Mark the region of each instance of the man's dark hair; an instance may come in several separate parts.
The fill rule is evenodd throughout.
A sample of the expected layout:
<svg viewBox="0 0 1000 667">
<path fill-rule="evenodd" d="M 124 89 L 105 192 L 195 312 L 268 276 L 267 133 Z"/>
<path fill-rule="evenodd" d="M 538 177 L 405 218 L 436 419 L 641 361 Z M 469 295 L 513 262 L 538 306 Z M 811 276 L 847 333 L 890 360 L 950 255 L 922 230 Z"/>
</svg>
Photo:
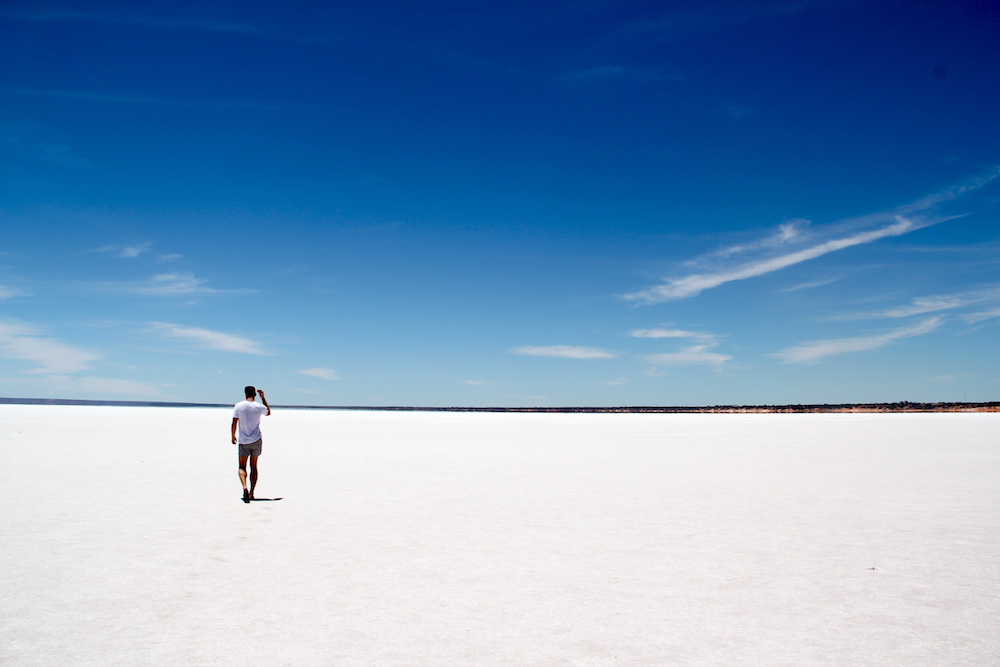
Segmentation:
<svg viewBox="0 0 1000 667">
<path fill-rule="evenodd" d="M 245 386 L 245 397 L 248 399 L 254 397 L 256 394 L 256 390 L 254 386 Z"/>
</svg>

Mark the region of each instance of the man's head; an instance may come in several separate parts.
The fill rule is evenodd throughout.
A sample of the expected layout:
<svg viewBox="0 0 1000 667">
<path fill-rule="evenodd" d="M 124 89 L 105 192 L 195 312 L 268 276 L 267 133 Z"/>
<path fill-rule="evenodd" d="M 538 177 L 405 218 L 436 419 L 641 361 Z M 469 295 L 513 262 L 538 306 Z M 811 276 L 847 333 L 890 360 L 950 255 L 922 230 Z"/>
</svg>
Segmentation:
<svg viewBox="0 0 1000 667">
<path fill-rule="evenodd" d="M 256 394 L 256 390 L 254 386 L 245 386 L 245 396 L 247 399 L 254 398 Z"/>
</svg>

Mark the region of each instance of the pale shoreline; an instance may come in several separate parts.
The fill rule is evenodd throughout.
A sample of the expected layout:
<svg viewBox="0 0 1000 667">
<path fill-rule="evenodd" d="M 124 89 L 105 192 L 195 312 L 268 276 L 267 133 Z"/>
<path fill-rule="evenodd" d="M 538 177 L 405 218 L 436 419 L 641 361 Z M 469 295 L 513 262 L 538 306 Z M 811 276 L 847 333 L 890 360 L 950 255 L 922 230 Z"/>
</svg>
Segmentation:
<svg viewBox="0 0 1000 667">
<path fill-rule="evenodd" d="M 280 502 L 241 503 L 227 409 L 83 407 L 4 405 L 0 407 L 1 568 L 6 580 L 0 599 L 0 662 L 5 665 L 318 664 L 341 665 L 992 665 L 1000 663 L 1000 447 L 997 414 L 590 414 L 279 411 L 266 421 L 259 497 L 283 497 Z"/>
<path fill-rule="evenodd" d="M 628 413 L 647 414 L 735 414 L 861 413 L 978 412 L 1000 412 L 1000 402 L 919 402 L 903 401 L 892 403 L 791 404 L 783 405 L 654 406 L 590 406 L 535 407 L 416 406 L 285 405 L 275 404 L 275 408 L 298 410 L 361 411 L 384 412 L 466 412 L 525 413 L 587 413 L 610 414 Z M 106 407 L 218 408 L 227 408 L 230 404 L 181 402 L 35 398 L 0 398 L 0 405 L 36 405 Z"/>
</svg>

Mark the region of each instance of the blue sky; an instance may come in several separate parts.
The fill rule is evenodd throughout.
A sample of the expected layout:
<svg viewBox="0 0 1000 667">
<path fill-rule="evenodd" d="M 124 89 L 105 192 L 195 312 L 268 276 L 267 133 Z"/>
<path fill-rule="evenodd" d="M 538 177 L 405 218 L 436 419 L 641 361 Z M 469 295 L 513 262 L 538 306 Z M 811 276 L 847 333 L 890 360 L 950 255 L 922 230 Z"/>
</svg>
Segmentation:
<svg viewBox="0 0 1000 667">
<path fill-rule="evenodd" d="M 988 3 L 839 1 L 559 2 L 12 2 L 0 7 L 0 396 L 231 402 L 252 382 L 278 404 L 476 406 L 669 405 L 998 400 L 1000 390 L 1000 11 Z"/>
</svg>

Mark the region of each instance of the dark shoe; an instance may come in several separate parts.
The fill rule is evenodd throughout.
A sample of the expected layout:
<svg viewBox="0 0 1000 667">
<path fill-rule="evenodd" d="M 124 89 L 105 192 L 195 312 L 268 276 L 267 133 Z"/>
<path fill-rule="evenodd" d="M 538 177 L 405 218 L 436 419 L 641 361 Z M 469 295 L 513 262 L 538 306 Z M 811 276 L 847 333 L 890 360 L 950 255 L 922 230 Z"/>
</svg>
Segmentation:
<svg viewBox="0 0 1000 667">
<path fill-rule="evenodd" d="M 245 503 L 249 503 L 250 501 L 250 495 L 248 490 L 244 488 L 243 493 L 243 502 Z"/>
</svg>

